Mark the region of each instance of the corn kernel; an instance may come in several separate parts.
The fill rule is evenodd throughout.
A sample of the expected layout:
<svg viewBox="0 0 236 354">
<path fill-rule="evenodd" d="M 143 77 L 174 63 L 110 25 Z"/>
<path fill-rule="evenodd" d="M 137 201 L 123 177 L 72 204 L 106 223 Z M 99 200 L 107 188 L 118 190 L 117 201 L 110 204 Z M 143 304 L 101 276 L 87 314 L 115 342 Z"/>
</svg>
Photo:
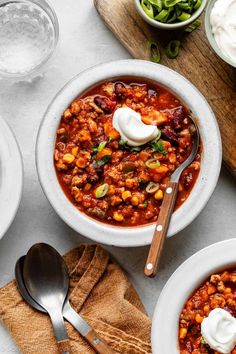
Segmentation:
<svg viewBox="0 0 236 354">
<path fill-rule="evenodd" d="M 160 189 L 155 193 L 154 198 L 157 200 L 162 200 L 163 198 L 163 191 Z"/>
<path fill-rule="evenodd" d="M 107 195 L 112 196 L 115 194 L 115 186 L 114 185 L 110 185 L 108 190 Z"/>
<path fill-rule="evenodd" d="M 186 337 L 187 333 L 187 328 L 180 328 L 179 334 L 179 338 L 182 339 L 184 339 Z"/>
<path fill-rule="evenodd" d="M 119 222 L 122 222 L 124 219 L 123 215 L 119 214 L 118 212 L 114 212 L 113 217 L 113 219 Z"/>
<path fill-rule="evenodd" d="M 231 288 L 225 288 L 224 293 L 228 294 L 232 292 Z"/>
<path fill-rule="evenodd" d="M 70 164 L 74 161 L 75 158 L 72 154 L 68 153 L 64 155 L 63 158 L 63 162 Z"/>
<path fill-rule="evenodd" d="M 78 152 L 79 148 L 78 147 L 74 147 L 73 149 L 72 147 L 72 155 L 76 156 Z"/>
<path fill-rule="evenodd" d="M 202 324 L 203 319 L 202 315 L 201 317 L 200 314 L 196 314 L 195 319 L 196 322 L 200 324 L 201 322 Z"/>
<path fill-rule="evenodd" d="M 79 157 L 76 162 L 77 167 L 81 168 L 85 168 L 86 166 L 86 160 L 84 158 L 80 157 Z"/>
<path fill-rule="evenodd" d="M 129 198 L 131 197 L 131 192 L 127 190 L 128 191 L 124 191 L 122 194 L 122 199 L 125 201 Z"/>
<path fill-rule="evenodd" d="M 203 309 L 204 311 L 204 313 L 208 314 L 210 310 L 210 309 L 209 305 L 205 305 Z"/>
<path fill-rule="evenodd" d="M 131 199 L 131 202 L 133 206 L 137 206 L 139 203 L 139 198 L 137 196 L 133 196 Z"/>
<path fill-rule="evenodd" d="M 134 186 L 135 180 L 130 178 L 128 179 L 126 179 L 125 183 L 126 187 L 131 188 Z"/>
<path fill-rule="evenodd" d="M 84 191 L 89 191 L 91 189 L 92 185 L 90 183 L 86 183 L 85 188 L 84 186 Z"/>
</svg>

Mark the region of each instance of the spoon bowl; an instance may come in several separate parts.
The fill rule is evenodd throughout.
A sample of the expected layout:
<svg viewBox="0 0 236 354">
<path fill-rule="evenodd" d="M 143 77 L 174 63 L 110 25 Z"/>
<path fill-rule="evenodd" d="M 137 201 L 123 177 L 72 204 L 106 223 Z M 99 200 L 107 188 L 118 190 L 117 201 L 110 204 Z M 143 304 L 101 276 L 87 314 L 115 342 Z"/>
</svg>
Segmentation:
<svg viewBox="0 0 236 354">
<path fill-rule="evenodd" d="M 24 261 L 23 272 L 23 278 L 27 289 L 31 297 L 42 307 L 47 311 L 51 319 L 53 326 L 60 353 L 69 353 L 69 339 L 66 331 L 62 313 L 64 303 L 67 296 L 69 285 L 69 278 L 65 264 L 59 253 L 51 246 L 43 243 L 39 243 L 31 247 L 26 256 Z"/>
<path fill-rule="evenodd" d="M 67 297 L 64 304 L 63 311 L 63 316 L 67 321 L 71 323 L 74 328 L 84 337 L 97 353 L 102 354 L 115 354 L 111 348 L 110 349 L 103 339 L 98 336 L 98 335 L 90 326 L 71 306 L 68 297 Z M 34 308 L 39 311 L 46 313 L 46 310 L 35 301 L 30 295 L 26 287 L 23 274 L 24 266 L 25 256 L 23 256 L 16 262 L 15 269 L 15 275 L 18 289 L 24 300 Z"/>
</svg>

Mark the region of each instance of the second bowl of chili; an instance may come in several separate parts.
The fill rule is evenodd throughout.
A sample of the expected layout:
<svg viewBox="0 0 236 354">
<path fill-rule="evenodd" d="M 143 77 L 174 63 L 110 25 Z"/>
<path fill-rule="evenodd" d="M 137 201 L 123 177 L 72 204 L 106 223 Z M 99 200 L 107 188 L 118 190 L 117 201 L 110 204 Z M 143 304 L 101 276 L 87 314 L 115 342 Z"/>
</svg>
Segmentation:
<svg viewBox="0 0 236 354">
<path fill-rule="evenodd" d="M 163 354 L 178 354 L 199 353 L 220 354 L 220 351 L 212 349 L 203 336 L 201 328 L 201 324 L 203 320 L 209 317 L 213 310 L 220 309 L 225 311 L 235 317 L 235 309 L 236 303 L 235 299 L 236 263 L 235 255 L 236 239 L 225 240 L 209 246 L 198 252 L 185 261 L 173 274 L 168 281 L 162 291 L 157 303 L 154 313 L 152 328 L 152 346 L 153 354 L 157 354 L 161 352 Z M 222 331 L 222 328 L 215 326 L 211 334 L 214 338 L 214 331 Z M 222 345 L 228 341 L 221 334 L 217 337 L 222 339 Z M 227 331 L 227 337 L 230 338 L 230 332 L 226 324 Z M 236 347 L 229 353 L 234 354 L 236 351 Z"/>
<path fill-rule="evenodd" d="M 191 222 L 202 209 L 212 193 L 218 177 L 221 161 L 221 143 L 217 124 L 210 108 L 199 92 L 186 80 L 178 74 L 162 66 L 138 60 L 131 60 L 104 64 L 85 71 L 72 80 L 55 98 L 49 108 L 41 124 L 37 144 L 37 164 L 40 181 L 48 198 L 61 217 L 77 231 L 99 242 L 121 246 L 130 246 L 150 244 L 154 225 L 157 219 L 166 184 L 172 173 L 188 155 L 191 149 L 192 140 L 191 125 L 187 116 L 192 113 L 197 119 L 201 134 L 202 144 L 195 162 L 182 174 L 178 199 L 168 235 L 173 235 Z M 136 144 L 125 141 L 122 131 L 115 129 L 113 121 L 114 113 L 127 107 L 138 115 L 143 125 L 155 127 L 156 135 L 154 139 Z M 132 136 L 138 135 L 134 130 Z"/>
</svg>

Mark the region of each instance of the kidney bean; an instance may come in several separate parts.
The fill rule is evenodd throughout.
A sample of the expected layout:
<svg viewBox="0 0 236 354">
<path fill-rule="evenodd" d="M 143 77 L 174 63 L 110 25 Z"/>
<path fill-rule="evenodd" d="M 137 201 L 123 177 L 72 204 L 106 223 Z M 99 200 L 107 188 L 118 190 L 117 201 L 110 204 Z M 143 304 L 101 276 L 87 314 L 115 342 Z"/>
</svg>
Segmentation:
<svg viewBox="0 0 236 354">
<path fill-rule="evenodd" d="M 174 129 L 178 130 L 182 128 L 183 124 L 183 121 L 185 117 L 183 106 L 179 106 L 179 107 L 174 108 L 170 110 L 168 110 L 168 115 L 171 121 L 171 125 Z"/>
<path fill-rule="evenodd" d="M 163 135 L 170 141 L 175 144 L 179 143 L 178 142 L 177 134 L 174 131 L 170 126 L 167 126 L 165 127 L 161 130 Z"/>
<path fill-rule="evenodd" d="M 94 103 L 104 111 L 104 113 L 111 114 L 113 110 L 115 107 L 116 103 L 111 101 L 109 98 L 100 96 L 96 96 L 94 99 Z"/>
<path fill-rule="evenodd" d="M 114 90 L 118 100 L 120 100 L 124 98 L 124 95 L 126 90 L 125 85 L 121 82 L 116 82 L 114 88 Z"/>
</svg>

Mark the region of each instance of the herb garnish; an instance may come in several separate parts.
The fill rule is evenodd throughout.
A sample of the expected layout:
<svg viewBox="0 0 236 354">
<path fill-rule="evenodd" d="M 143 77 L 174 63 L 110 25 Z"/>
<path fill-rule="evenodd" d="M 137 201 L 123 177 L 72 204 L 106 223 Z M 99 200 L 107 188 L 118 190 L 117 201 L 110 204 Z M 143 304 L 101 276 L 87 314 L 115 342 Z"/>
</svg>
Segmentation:
<svg viewBox="0 0 236 354">
<path fill-rule="evenodd" d="M 124 149 L 128 148 L 127 143 L 128 142 L 121 139 L 119 142 L 119 145 L 122 150 L 126 150 Z"/>
<path fill-rule="evenodd" d="M 141 146 L 135 146 L 137 147 L 133 147 L 129 150 L 131 150 L 131 152 L 139 152 L 143 149 L 142 148 Z"/>
<path fill-rule="evenodd" d="M 93 165 L 95 168 L 103 165 L 107 163 L 108 163 L 111 158 L 111 155 L 105 155 L 103 158 L 94 163 L 94 165 Z"/>
<path fill-rule="evenodd" d="M 160 141 L 155 141 L 151 143 L 151 146 L 153 150 L 154 151 L 158 152 L 164 155 L 167 155 L 167 151 L 166 151 L 162 140 L 158 140 Z"/>
</svg>

